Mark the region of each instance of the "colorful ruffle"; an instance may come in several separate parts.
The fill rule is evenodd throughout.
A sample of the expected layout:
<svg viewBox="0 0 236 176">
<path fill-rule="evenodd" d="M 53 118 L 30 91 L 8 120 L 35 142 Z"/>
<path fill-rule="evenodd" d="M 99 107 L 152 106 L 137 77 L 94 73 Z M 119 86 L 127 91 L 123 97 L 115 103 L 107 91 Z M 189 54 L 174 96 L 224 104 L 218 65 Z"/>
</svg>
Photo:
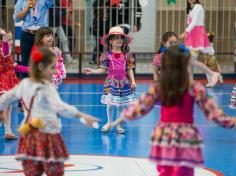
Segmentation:
<svg viewBox="0 0 236 176">
<path fill-rule="evenodd" d="M 184 43 L 190 50 L 194 50 L 199 51 L 205 54 L 207 54 L 211 53 L 211 48 L 209 40 L 205 30 L 204 26 L 197 26 L 190 32 L 186 35 Z"/>
<path fill-rule="evenodd" d="M 183 123 L 160 123 L 154 130 L 152 134 L 151 143 L 152 145 L 150 155 L 151 160 L 156 162 L 161 165 L 177 165 L 198 166 L 202 166 L 203 162 L 203 158 L 201 150 L 203 142 L 199 132 L 197 128 L 193 124 Z"/>
<path fill-rule="evenodd" d="M 128 79 L 120 80 L 110 79 L 106 79 L 104 85 L 104 94 L 102 95 L 101 102 L 104 104 L 111 104 L 116 105 L 127 104 L 134 101 L 135 100 L 135 96 L 133 91 L 132 91 L 130 87 L 129 81 Z"/>
<path fill-rule="evenodd" d="M 17 149 L 16 159 L 19 160 L 30 160 L 48 162 L 64 162 L 69 156 L 66 147 L 62 138 L 60 134 L 51 134 L 39 132 L 40 131 L 36 130 L 34 131 L 29 133 L 26 137 L 22 137 L 19 142 L 18 151 Z"/>
</svg>

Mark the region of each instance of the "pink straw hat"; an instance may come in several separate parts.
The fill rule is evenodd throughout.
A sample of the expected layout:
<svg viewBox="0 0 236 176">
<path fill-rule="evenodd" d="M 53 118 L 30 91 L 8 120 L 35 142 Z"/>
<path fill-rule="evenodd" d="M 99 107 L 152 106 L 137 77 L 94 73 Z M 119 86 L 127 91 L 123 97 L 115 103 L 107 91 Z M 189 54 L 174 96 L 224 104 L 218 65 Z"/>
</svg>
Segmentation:
<svg viewBox="0 0 236 176">
<path fill-rule="evenodd" d="M 124 37 L 125 39 L 126 37 L 127 43 L 128 44 L 132 42 L 132 41 L 131 37 L 125 34 L 122 28 L 118 26 L 114 26 L 116 27 L 111 27 L 108 34 L 105 34 L 100 40 L 100 42 L 103 46 L 108 47 L 108 42 L 109 36 L 114 35 L 120 35 Z"/>
</svg>

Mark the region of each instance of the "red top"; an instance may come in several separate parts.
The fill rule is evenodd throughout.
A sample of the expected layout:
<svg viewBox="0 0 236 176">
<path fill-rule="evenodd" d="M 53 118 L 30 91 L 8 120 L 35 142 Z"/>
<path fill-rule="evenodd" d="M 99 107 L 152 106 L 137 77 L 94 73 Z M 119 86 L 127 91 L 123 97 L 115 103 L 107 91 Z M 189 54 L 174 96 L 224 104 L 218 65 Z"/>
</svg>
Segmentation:
<svg viewBox="0 0 236 176">
<path fill-rule="evenodd" d="M 174 122 L 193 123 L 193 109 L 194 99 L 187 91 L 183 96 L 181 103 L 181 104 L 170 106 L 166 106 L 162 105 L 161 108 L 161 122 Z"/>
</svg>

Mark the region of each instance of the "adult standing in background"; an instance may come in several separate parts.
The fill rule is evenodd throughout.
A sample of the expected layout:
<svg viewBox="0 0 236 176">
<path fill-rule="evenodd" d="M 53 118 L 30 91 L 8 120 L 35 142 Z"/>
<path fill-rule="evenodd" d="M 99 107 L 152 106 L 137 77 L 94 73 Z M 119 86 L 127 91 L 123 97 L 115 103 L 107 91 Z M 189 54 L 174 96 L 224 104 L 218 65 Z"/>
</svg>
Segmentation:
<svg viewBox="0 0 236 176">
<path fill-rule="evenodd" d="M 73 1 L 71 0 L 61 0 L 61 4 L 63 9 L 66 9 L 66 13 L 65 14 L 62 18 L 62 24 L 63 28 L 66 33 L 67 36 L 69 40 L 69 48 L 72 53 L 75 42 L 74 39 L 75 39 L 74 35 L 73 18 Z"/>
<path fill-rule="evenodd" d="M 29 59 L 32 47 L 33 47 L 35 39 L 35 34 L 37 30 L 41 27 L 45 27 L 48 26 L 48 9 L 54 5 L 54 0 L 18 0 L 15 6 L 15 9 L 13 17 L 16 23 L 17 22 L 23 21 L 22 28 L 21 36 L 20 40 L 21 52 L 22 65 L 27 66 L 28 66 Z M 22 76 L 26 77 L 26 74 Z"/>
<path fill-rule="evenodd" d="M 104 34 L 108 33 L 110 28 L 115 26 L 119 26 L 123 28 L 124 32 L 127 34 L 131 31 L 136 32 L 140 30 L 141 28 L 141 23 L 142 11 L 141 6 L 139 0 L 95 0 L 93 3 L 93 10 L 94 16 L 91 28 L 91 33 L 94 35 L 96 43 L 93 52 L 94 52 L 91 63 L 89 64 L 96 64 L 96 60 L 98 56 L 98 52 L 99 53 L 103 52 L 103 47 L 99 42 L 99 38 L 101 38 Z"/>
</svg>

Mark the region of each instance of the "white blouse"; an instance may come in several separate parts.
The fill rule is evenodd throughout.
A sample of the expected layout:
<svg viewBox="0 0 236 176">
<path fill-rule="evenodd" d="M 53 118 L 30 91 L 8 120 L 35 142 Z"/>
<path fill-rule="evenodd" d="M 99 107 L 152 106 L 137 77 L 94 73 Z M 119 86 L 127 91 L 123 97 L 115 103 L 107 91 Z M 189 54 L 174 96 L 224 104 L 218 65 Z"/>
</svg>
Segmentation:
<svg viewBox="0 0 236 176">
<path fill-rule="evenodd" d="M 44 84 L 33 81 L 28 78 L 21 81 L 16 87 L 2 95 L 0 98 L 0 110 L 6 109 L 9 104 L 14 101 L 21 98 L 25 103 L 28 109 L 32 96 L 35 95 L 35 97 L 31 111 L 31 117 L 41 118 L 44 122 L 44 128 L 40 129 L 41 132 L 53 134 L 61 132 L 61 121 L 58 117 L 58 114 L 63 116 L 70 117 L 74 117 L 78 112 L 77 108 L 68 104 L 63 102 L 59 96 L 59 95 L 55 88 L 54 84 L 49 82 Z M 27 113 L 25 109 L 24 114 L 23 124 L 26 119 Z M 39 90 L 36 92 L 37 88 Z"/>
<path fill-rule="evenodd" d="M 193 27 L 200 26 L 206 26 L 204 25 L 205 23 L 205 12 L 203 6 L 200 4 L 195 4 L 193 8 L 189 13 L 187 18 L 187 22 L 188 26 L 186 29 L 186 32 L 190 32 L 195 28 Z"/>
</svg>

